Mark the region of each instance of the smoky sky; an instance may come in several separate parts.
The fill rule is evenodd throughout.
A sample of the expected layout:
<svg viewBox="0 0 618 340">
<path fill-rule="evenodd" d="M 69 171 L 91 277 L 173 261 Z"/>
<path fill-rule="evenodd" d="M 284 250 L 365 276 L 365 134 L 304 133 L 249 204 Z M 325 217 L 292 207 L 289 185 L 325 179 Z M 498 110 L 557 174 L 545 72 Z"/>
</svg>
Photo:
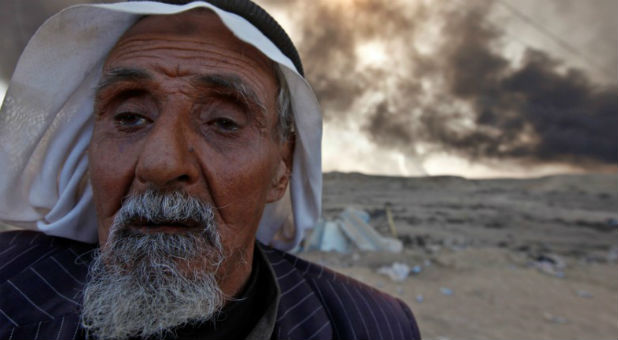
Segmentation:
<svg viewBox="0 0 618 340">
<path fill-rule="evenodd" d="M 500 8 L 500 1 L 454 1 L 440 2 L 349 0 L 332 1 L 270 0 L 262 3 L 268 8 L 282 9 L 288 16 L 307 76 L 323 107 L 327 124 L 343 124 L 353 121 L 361 126 L 361 138 L 366 138 L 384 150 L 396 150 L 412 157 L 426 156 L 436 152 L 450 153 L 475 161 L 506 159 L 524 164 L 562 163 L 594 170 L 597 166 L 616 165 L 618 158 L 618 88 L 615 80 L 618 55 L 616 4 L 610 1 L 597 1 L 584 22 L 576 22 L 572 13 L 582 6 L 572 1 L 553 1 L 557 17 L 572 20 L 574 26 L 592 26 L 599 36 L 583 44 L 584 50 L 558 52 L 526 46 L 516 58 L 505 53 L 509 40 L 525 38 L 507 30 L 491 16 Z M 32 1 L 26 10 L 24 0 L 0 1 L 0 45 L 0 77 L 7 81 L 22 48 L 41 22 L 52 13 L 75 1 L 64 0 Z M 609 77 L 612 81 L 598 81 L 588 69 L 573 67 L 568 58 L 593 60 L 614 75 Z M 374 62 L 365 62 L 373 48 L 380 48 L 381 58 Z M 524 6 L 522 12 L 535 10 L 533 6 Z M 596 56 L 595 51 L 610 51 Z M 560 37 L 568 44 L 570 37 Z"/>
<path fill-rule="evenodd" d="M 588 71 L 571 67 L 558 57 L 539 49 L 526 47 L 517 63 L 503 54 L 505 43 L 509 38 L 501 28 L 488 17 L 498 4 L 491 1 L 452 2 L 448 4 L 388 1 L 355 1 L 353 6 L 339 7 L 320 2 L 296 12 L 294 18 L 302 24 L 300 52 L 306 65 L 307 75 L 324 107 L 326 120 L 360 120 L 366 137 L 384 148 L 395 149 L 412 156 L 441 151 L 459 155 L 474 161 L 507 159 L 528 163 L 561 163 L 593 169 L 598 165 L 615 164 L 618 158 L 618 90 L 615 83 L 592 81 Z M 358 53 L 358 46 L 376 40 L 382 42 L 388 57 L 383 65 L 358 68 L 364 55 Z M 414 40 L 429 38 L 421 33 L 425 25 L 433 25 L 438 33 L 431 54 L 423 53 Z M 616 41 L 616 31 L 611 36 L 598 37 L 608 41 Z M 559 6 L 561 11 L 569 11 L 568 5 Z M 613 62 L 618 63 L 614 54 Z"/>
<path fill-rule="evenodd" d="M 479 8 L 464 12 L 451 13 L 448 22 L 444 27 L 444 34 L 452 37 L 441 51 L 443 57 L 441 69 L 448 69 L 446 76 L 448 93 L 470 103 L 473 109 L 470 117 L 475 123 L 475 127 L 470 131 L 451 129 L 445 124 L 436 124 L 435 119 L 447 120 L 451 118 L 448 112 L 433 113 L 427 109 L 421 122 L 429 122 L 429 139 L 474 158 L 491 157 L 527 158 L 540 161 L 590 162 L 615 163 L 618 157 L 618 137 L 616 133 L 618 125 L 618 88 L 610 85 L 594 85 L 583 71 L 571 68 L 559 73 L 560 61 L 537 49 L 528 48 L 523 55 L 521 65 L 515 67 L 505 58 L 490 48 L 492 43 L 500 35 L 500 31 L 482 19 L 487 11 Z"/>
</svg>

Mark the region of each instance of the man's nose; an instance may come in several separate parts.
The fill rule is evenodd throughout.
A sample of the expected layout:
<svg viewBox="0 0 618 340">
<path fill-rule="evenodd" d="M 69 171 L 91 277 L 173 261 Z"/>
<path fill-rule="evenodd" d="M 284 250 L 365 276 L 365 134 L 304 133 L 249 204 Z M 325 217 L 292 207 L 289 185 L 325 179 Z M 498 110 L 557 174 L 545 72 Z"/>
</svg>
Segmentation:
<svg viewBox="0 0 618 340">
<path fill-rule="evenodd" d="M 186 130 L 177 120 L 171 119 L 167 120 L 156 121 L 143 142 L 144 144 L 135 169 L 137 178 L 140 183 L 148 185 L 152 185 L 162 188 L 172 186 L 193 184 L 198 178 L 199 174 L 199 167 L 195 158 L 193 148 L 187 140 Z"/>
</svg>

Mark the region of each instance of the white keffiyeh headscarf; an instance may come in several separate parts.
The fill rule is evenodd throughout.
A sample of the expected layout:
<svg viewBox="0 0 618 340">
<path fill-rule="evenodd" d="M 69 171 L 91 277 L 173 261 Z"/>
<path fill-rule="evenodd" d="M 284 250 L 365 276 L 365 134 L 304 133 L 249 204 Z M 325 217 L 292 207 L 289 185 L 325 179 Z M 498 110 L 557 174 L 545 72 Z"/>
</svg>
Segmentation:
<svg viewBox="0 0 618 340">
<path fill-rule="evenodd" d="M 321 143 L 322 125 L 319 105 L 311 88 L 295 67 L 293 63 L 280 49 L 252 24 L 241 16 L 224 11 L 206 2 L 195 2 L 185 5 L 173 5 L 145 1 L 127 3 L 80 5 L 67 8 L 46 21 L 31 39 L 20 58 L 0 110 L 0 221 L 25 228 L 40 230 L 47 234 L 87 242 L 97 242 L 97 223 L 88 176 L 88 162 L 87 151 L 93 128 L 93 104 L 95 87 L 98 82 L 104 60 L 121 35 L 143 15 L 169 15 L 200 7 L 211 9 L 239 39 L 254 46 L 279 66 L 289 87 L 294 115 L 296 135 L 292 174 L 287 192 L 280 201 L 266 205 L 257 234 L 258 240 L 284 250 L 289 250 L 299 243 L 305 230 L 312 227 L 319 218 L 321 210 Z"/>
</svg>

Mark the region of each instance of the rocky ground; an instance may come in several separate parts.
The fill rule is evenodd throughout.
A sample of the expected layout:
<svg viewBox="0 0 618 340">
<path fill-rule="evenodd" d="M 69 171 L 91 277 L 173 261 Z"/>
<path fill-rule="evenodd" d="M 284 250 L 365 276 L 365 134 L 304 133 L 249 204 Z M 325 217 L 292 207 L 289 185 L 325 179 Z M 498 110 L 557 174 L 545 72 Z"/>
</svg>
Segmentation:
<svg viewBox="0 0 618 340">
<path fill-rule="evenodd" d="M 354 249 L 345 254 L 313 251 L 299 253 L 303 257 L 325 265 L 402 299 L 412 308 L 425 339 L 618 339 L 618 175 L 576 175 L 523 179 L 470 180 L 454 177 L 401 178 L 332 173 L 324 176 L 324 216 L 327 220 L 336 218 L 345 207 L 355 207 L 370 213 L 370 222 L 383 236 L 393 236 L 387 220 L 386 205 L 392 212 L 398 238 L 405 244 L 402 253 L 363 252 Z M 377 272 L 383 267 L 392 266 L 395 262 L 417 270 L 401 281 L 397 281 Z"/>
<path fill-rule="evenodd" d="M 331 173 L 324 176 L 324 214 L 326 219 L 334 219 L 346 207 L 350 206 L 366 210 L 372 218 L 370 222 L 382 235 L 392 236 L 387 220 L 385 205 L 390 204 L 399 238 L 406 246 L 402 253 L 369 253 L 356 250 L 345 254 L 310 251 L 300 255 L 349 275 L 405 300 L 415 313 L 425 339 L 618 339 L 618 175 L 575 175 L 525 179 L 468 180 L 456 177 L 400 178 Z M 421 271 L 400 282 L 378 273 L 379 268 L 392 265 L 395 261 Z"/>
</svg>

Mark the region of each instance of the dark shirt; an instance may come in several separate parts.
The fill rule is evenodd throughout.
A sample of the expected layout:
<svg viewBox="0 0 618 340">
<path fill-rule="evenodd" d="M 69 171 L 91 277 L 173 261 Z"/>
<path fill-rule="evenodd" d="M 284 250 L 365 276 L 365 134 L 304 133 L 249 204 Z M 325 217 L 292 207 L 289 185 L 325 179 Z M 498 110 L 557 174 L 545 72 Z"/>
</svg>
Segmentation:
<svg viewBox="0 0 618 340">
<path fill-rule="evenodd" d="M 172 330 L 177 336 L 170 335 L 167 339 L 180 339 L 184 340 L 203 339 L 246 339 L 261 319 L 277 299 L 278 293 L 276 281 L 272 275 L 268 264 L 256 244 L 253 259 L 252 270 L 249 280 L 241 292 L 234 297 L 222 310 L 215 319 L 196 325 L 185 325 Z M 270 339 L 271 334 L 260 334 Z M 273 321 L 271 326 L 275 326 Z"/>
</svg>

